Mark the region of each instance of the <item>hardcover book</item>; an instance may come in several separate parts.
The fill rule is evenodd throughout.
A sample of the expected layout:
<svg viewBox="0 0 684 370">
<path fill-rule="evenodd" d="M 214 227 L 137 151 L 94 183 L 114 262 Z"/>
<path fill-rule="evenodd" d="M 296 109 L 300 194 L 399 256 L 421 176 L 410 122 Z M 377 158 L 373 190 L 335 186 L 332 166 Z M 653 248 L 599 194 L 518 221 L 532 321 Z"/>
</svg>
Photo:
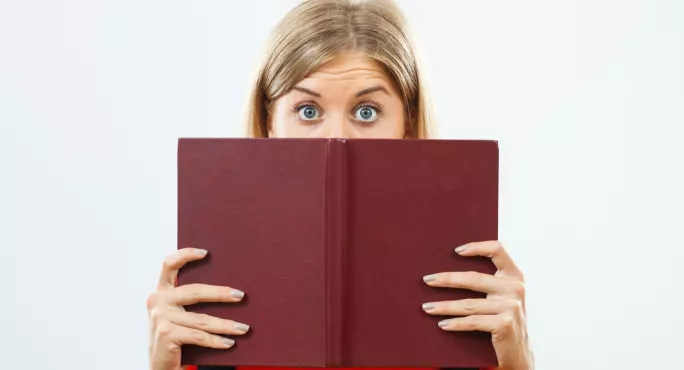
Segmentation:
<svg viewBox="0 0 684 370">
<path fill-rule="evenodd" d="M 185 345 L 182 350 L 182 363 L 198 365 L 318 367 L 429 367 L 474 368 L 496 366 L 497 362 L 489 332 L 445 332 L 436 323 L 449 317 L 428 315 L 421 308 L 422 303 L 486 297 L 484 293 L 458 289 L 428 287 L 421 278 L 428 274 L 451 271 L 473 271 L 494 274 L 496 269 L 488 257 L 460 257 L 453 248 L 471 241 L 498 240 L 498 145 L 496 141 L 470 140 L 312 139 L 276 139 L 182 138 L 178 145 L 178 248 L 192 246 L 209 250 L 206 259 L 188 264 L 179 271 L 178 284 L 198 283 L 233 287 L 246 293 L 240 303 L 203 303 L 187 306 L 186 310 L 247 323 L 251 328 L 245 336 L 231 336 L 237 344 L 228 350 Z"/>
</svg>

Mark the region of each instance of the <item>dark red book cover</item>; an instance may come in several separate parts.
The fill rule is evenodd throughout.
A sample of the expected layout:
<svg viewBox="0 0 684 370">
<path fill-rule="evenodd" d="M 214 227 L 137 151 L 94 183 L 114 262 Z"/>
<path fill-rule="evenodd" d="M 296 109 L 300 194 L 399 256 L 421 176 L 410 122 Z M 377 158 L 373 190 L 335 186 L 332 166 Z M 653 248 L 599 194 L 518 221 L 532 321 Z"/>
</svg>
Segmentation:
<svg viewBox="0 0 684 370">
<path fill-rule="evenodd" d="M 453 248 L 472 241 L 498 240 L 498 145 L 495 141 L 461 140 L 320 139 L 191 139 L 178 140 L 178 248 L 190 246 L 208 249 L 208 258 L 186 265 L 179 273 L 178 284 L 198 283 L 229 286 L 242 290 L 247 294 L 241 303 L 201 303 L 185 309 L 250 324 L 248 335 L 231 337 L 237 342 L 232 349 L 222 350 L 185 345 L 182 351 L 183 364 L 238 366 L 336 367 L 426 367 L 479 368 L 498 364 L 488 332 L 445 332 L 436 323 L 448 317 L 427 315 L 421 308 L 422 303 L 467 298 L 485 298 L 485 294 L 466 290 L 428 287 L 422 280 L 423 275 L 448 271 L 475 271 L 493 274 L 496 269 L 489 259 L 458 256 Z"/>
</svg>

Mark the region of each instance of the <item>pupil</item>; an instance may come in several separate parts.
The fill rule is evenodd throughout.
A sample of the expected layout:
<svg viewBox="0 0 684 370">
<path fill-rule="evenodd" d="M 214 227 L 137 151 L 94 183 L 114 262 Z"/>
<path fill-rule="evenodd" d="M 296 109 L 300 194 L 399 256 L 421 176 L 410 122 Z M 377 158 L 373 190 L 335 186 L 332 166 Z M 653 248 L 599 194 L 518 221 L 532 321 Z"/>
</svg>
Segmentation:
<svg viewBox="0 0 684 370">
<path fill-rule="evenodd" d="M 304 111 L 306 118 L 313 118 L 315 115 L 315 111 L 313 108 L 309 107 L 307 107 Z"/>
</svg>

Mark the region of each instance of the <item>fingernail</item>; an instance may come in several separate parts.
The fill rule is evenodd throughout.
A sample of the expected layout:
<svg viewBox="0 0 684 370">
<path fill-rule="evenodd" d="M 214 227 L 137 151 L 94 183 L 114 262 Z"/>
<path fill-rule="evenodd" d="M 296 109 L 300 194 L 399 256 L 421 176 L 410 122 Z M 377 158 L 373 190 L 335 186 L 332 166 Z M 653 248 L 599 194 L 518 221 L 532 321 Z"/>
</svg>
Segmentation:
<svg viewBox="0 0 684 370">
<path fill-rule="evenodd" d="M 235 342 L 235 341 L 229 338 L 222 338 L 222 342 L 226 345 L 229 346 L 233 346 Z"/>
<path fill-rule="evenodd" d="M 461 246 L 460 246 L 456 248 L 455 247 L 455 252 L 460 254 L 461 253 L 467 250 L 469 248 L 465 245 Z"/>
<path fill-rule="evenodd" d="M 426 275 L 428 276 L 424 276 L 423 280 L 427 283 L 428 282 L 432 282 L 436 280 L 436 279 L 435 275 Z"/>
<path fill-rule="evenodd" d="M 231 296 L 235 298 L 242 299 L 244 296 L 244 292 L 243 292 L 239 290 L 233 289 L 230 293 Z"/>
<path fill-rule="evenodd" d="M 249 330 L 249 326 L 245 324 L 239 323 L 235 323 L 235 328 L 240 331 L 243 332 L 247 332 Z"/>
<path fill-rule="evenodd" d="M 443 320 L 438 323 L 438 326 L 443 328 L 444 327 L 448 326 L 450 324 L 451 320 Z"/>
<path fill-rule="evenodd" d="M 425 311 L 427 311 L 431 310 L 435 308 L 435 305 L 432 303 L 425 303 L 427 304 L 423 304 L 422 307 Z"/>
<path fill-rule="evenodd" d="M 207 254 L 207 250 L 203 249 L 195 248 L 194 250 L 195 254 L 201 255 L 205 255 Z"/>
</svg>

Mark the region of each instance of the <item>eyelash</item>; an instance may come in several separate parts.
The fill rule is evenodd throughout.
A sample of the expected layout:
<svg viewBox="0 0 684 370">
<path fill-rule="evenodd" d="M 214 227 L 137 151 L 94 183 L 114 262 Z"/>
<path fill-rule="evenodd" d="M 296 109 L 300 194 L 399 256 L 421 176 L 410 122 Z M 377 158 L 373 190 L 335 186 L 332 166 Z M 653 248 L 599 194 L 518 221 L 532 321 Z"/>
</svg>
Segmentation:
<svg viewBox="0 0 684 370">
<path fill-rule="evenodd" d="M 364 107 L 368 107 L 376 109 L 378 117 L 374 121 L 370 122 L 361 121 L 354 118 L 352 119 L 357 123 L 366 126 L 374 125 L 382 118 L 384 114 L 384 110 L 382 105 L 378 103 L 370 101 L 366 101 L 356 105 L 353 110 L 353 113 L 360 109 Z M 307 106 L 312 106 L 321 111 L 320 107 L 313 101 L 303 101 L 297 103 L 293 105 L 292 110 L 293 113 L 298 114 L 300 109 Z M 314 124 L 320 122 L 321 118 L 316 119 L 312 120 L 303 120 L 297 114 L 297 119 L 301 122 L 305 124 Z"/>
</svg>

